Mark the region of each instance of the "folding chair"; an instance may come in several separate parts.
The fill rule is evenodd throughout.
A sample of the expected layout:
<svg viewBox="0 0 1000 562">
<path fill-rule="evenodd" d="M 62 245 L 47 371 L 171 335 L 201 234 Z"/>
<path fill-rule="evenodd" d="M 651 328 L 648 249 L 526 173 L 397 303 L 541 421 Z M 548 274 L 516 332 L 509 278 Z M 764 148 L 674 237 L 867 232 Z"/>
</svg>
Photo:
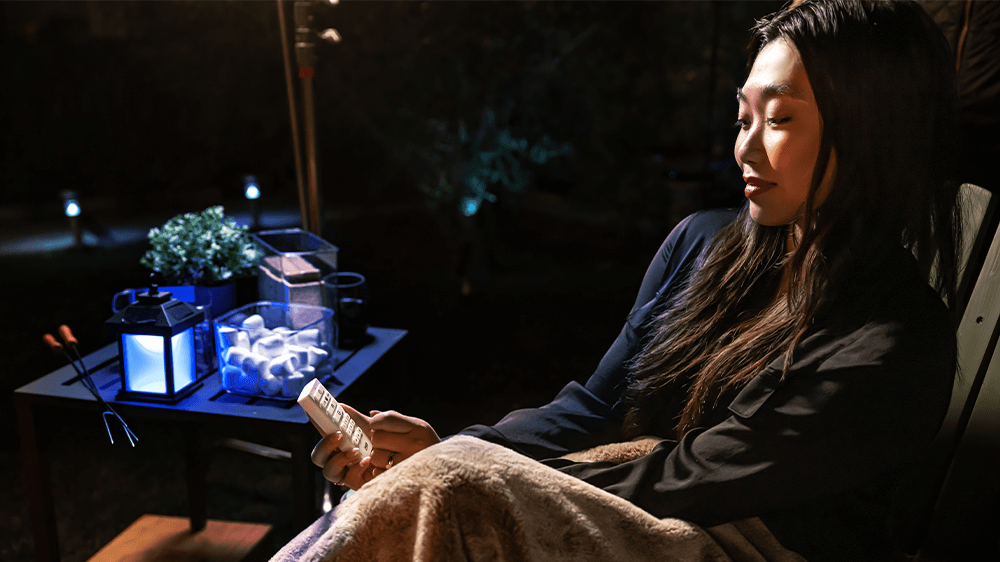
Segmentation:
<svg viewBox="0 0 1000 562">
<path fill-rule="evenodd" d="M 982 532 L 990 517 L 996 514 L 1000 487 L 1000 356 L 993 355 L 1000 331 L 1000 231 L 996 230 L 993 219 L 996 202 L 989 192 L 971 184 L 962 185 L 967 210 L 965 267 L 958 306 L 964 302 L 964 295 L 969 295 L 957 333 L 959 368 L 948 413 L 927 459 L 914 478 L 900 489 L 894 509 L 902 525 L 897 530 L 895 560 L 917 562 L 942 562 L 952 560 L 980 560 L 971 549 L 984 547 L 1000 552 L 1000 544 L 980 542 Z M 987 239 L 992 240 L 984 257 L 982 249 Z"/>
</svg>

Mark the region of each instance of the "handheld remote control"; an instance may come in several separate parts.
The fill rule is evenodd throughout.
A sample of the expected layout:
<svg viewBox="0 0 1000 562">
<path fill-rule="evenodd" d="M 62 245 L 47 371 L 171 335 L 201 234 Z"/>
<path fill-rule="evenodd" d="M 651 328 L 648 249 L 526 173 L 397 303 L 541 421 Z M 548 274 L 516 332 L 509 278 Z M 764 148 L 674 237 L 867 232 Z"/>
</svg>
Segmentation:
<svg viewBox="0 0 1000 562">
<path fill-rule="evenodd" d="M 360 450 L 362 458 L 369 457 L 372 451 L 372 445 L 369 439 L 331 394 L 317 379 L 313 379 L 303 389 L 297 401 L 306 413 L 315 427 L 325 436 L 339 430 L 345 436 L 339 448 L 345 452 L 356 447 Z"/>
</svg>

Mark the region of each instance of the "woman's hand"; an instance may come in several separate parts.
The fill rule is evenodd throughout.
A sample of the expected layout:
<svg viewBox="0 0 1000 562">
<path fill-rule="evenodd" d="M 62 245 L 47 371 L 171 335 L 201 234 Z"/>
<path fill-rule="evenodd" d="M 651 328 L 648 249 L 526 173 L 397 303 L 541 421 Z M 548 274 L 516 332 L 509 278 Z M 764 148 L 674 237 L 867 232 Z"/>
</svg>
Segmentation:
<svg viewBox="0 0 1000 562">
<path fill-rule="evenodd" d="M 344 437 L 341 432 L 337 431 L 322 438 L 314 448 L 311 454 L 311 459 L 313 463 L 322 468 L 323 477 L 336 485 L 343 485 L 355 490 L 374 477 L 370 457 L 362 459 L 359 448 L 353 448 L 345 452 L 339 449 Z M 349 406 L 341 404 L 343 408 L 368 437 L 372 437 L 370 418 L 361 414 Z"/>
<path fill-rule="evenodd" d="M 441 441 L 433 428 L 426 422 L 418 418 L 403 415 L 393 411 L 383 412 L 373 411 L 366 421 L 371 430 L 371 437 L 373 448 L 370 464 L 371 471 L 374 477 L 423 449 Z"/>
</svg>

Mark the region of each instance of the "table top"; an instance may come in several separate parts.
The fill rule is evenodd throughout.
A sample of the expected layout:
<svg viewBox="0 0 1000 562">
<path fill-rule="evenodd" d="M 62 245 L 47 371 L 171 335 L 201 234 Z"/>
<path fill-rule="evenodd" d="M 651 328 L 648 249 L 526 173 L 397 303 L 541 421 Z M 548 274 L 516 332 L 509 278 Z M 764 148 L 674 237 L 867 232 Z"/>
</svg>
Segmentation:
<svg viewBox="0 0 1000 562">
<path fill-rule="evenodd" d="M 228 393 L 222 387 L 219 373 L 215 372 L 200 381 L 201 386 L 192 394 L 174 404 L 134 400 L 118 400 L 117 394 L 121 386 L 120 369 L 117 344 L 112 343 L 84 357 L 84 361 L 103 399 L 117 410 L 142 410 L 145 415 L 161 415 L 166 418 L 200 420 L 215 417 L 242 418 L 247 422 L 259 421 L 303 424 L 308 423 L 308 418 L 302 409 L 291 399 L 278 400 L 258 397 L 246 397 Z M 371 327 L 368 332 L 373 341 L 356 350 L 337 350 L 334 373 L 326 381 L 327 388 L 336 396 L 361 376 L 406 335 L 407 330 Z M 67 365 L 15 390 L 15 399 L 62 405 L 96 406 L 98 402 L 84 386 L 72 365 Z"/>
</svg>

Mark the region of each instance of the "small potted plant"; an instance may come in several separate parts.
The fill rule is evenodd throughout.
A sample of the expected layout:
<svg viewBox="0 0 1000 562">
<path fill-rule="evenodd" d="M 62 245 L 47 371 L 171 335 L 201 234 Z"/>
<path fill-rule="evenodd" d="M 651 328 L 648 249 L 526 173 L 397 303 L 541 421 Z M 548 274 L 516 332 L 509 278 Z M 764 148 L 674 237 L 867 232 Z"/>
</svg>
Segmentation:
<svg viewBox="0 0 1000 562">
<path fill-rule="evenodd" d="M 192 302 L 210 304 L 210 316 L 218 316 L 235 306 L 235 280 L 254 275 L 262 252 L 249 235 L 246 226 L 239 225 L 233 218 L 224 216 L 223 206 L 213 206 L 199 213 L 188 213 L 177 215 L 158 228 L 151 229 L 148 236 L 151 247 L 139 262 L 162 276 L 163 282 L 178 289 L 191 286 L 199 294 Z M 190 300 L 178 295 L 183 300 Z"/>
</svg>

